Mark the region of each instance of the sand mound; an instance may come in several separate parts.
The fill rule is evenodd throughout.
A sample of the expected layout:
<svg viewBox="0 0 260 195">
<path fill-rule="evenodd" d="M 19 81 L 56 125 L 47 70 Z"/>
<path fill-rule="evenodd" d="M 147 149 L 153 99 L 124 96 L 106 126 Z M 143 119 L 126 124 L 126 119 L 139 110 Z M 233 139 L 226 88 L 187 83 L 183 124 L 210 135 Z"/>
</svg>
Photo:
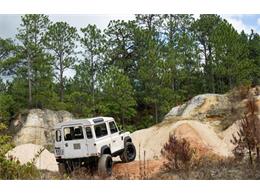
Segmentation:
<svg viewBox="0 0 260 195">
<path fill-rule="evenodd" d="M 184 120 L 174 123 L 162 123 L 147 129 L 137 131 L 132 134 L 133 141 L 136 146 L 137 150 L 137 158 L 141 157 L 142 160 L 144 156 L 144 150 L 146 154 L 146 159 L 156 159 L 160 157 L 160 152 L 163 146 L 168 140 L 170 134 L 175 133 L 176 136 L 180 138 L 184 138 L 188 139 L 191 143 L 193 147 L 195 147 L 200 151 L 208 151 L 212 152 L 221 156 L 231 156 L 232 154 L 227 145 L 224 141 L 219 138 L 211 126 L 202 123 L 198 121 L 192 120 Z M 141 150 L 138 149 L 141 148 Z"/>
<path fill-rule="evenodd" d="M 238 138 L 238 134 L 237 133 L 239 130 L 241 126 L 241 120 L 238 120 L 235 122 L 224 131 L 222 133 L 221 132 L 219 136 L 223 138 L 223 140 L 227 145 L 229 149 L 229 150 L 233 150 L 235 146 L 231 143 L 231 140 L 233 140 L 233 136 L 236 136 L 234 137 Z M 258 124 L 260 120 L 260 115 L 258 115 L 258 119 L 259 117 Z M 259 128 L 259 125 L 258 126 Z"/>
<path fill-rule="evenodd" d="M 227 145 L 229 149 L 229 150 L 233 150 L 234 149 L 234 145 L 231 142 L 232 139 L 233 141 L 233 134 L 236 137 L 238 137 L 237 133 L 239 130 L 241 121 L 239 120 L 235 122 L 234 123 L 219 135 L 224 138 L 223 139 L 223 140 Z"/>
<path fill-rule="evenodd" d="M 58 170 L 57 162 L 56 162 L 54 154 L 50 153 L 48 150 L 43 147 L 39 145 L 31 144 L 22 144 L 24 145 L 20 145 L 9 151 L 6 155 L 9 158 L 11 158 L 19 160 L 21 164 L 25 164 L 28 162 L 32 162 L 32 161 L 36 156 L 35 165 L 36 167 L 41 170 L 55 171 L 59 171 Z"/>
</svg>

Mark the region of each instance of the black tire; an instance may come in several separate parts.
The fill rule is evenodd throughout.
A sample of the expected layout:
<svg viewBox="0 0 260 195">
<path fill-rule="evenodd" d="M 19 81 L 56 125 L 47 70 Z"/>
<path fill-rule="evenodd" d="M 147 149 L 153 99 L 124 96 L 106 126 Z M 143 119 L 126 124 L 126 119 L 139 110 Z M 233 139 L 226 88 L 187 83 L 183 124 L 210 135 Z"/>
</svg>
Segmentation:
<svg viewBox="0 0 260 195">
<path fill-rule="evenodd" d="M 121 155 L 120 153 L 120 157 L 121 161 L 125 163 L 126 162 L 127 162 L 126 158 L 125 157 L 125 153 L 124 151 Z"/>
<path fill-rule="evenodd" d="M 112 156 L 109 154 L 104 154 L 99 158 L 98 163 L 98 171 L 99 175 L 106 176 L 111 176 L 112 174 L 112 164 L 113 166 Z"/>
<path fill-rule="evenodd" d="M 127 142 L 125 145 L 124 151 L 123 152 L 120 156 L 120 158 L 122 161 L 123 162 L 130 162 L 135 160 L 136 156 L 136 149 L 133 143 L 131 142 Z"/>
</svg>

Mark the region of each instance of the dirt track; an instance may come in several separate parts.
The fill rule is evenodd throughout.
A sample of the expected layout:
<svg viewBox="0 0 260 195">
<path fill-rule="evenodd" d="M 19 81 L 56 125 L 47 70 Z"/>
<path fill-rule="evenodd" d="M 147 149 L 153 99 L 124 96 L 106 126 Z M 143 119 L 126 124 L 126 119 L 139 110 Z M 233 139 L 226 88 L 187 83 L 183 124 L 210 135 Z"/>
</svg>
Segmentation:
<svg viewBox="0 0 260 195">
<path fill-rule="evenodd" d="M 118 179 L 144 179 L 160 171 L 160 167 L 163 165 L 163 161 L 161 160 L 149 160 L 144 163 L 144 161 L 136 161 L 127 163 L 123 163 L 120 161 L 118 161 L 114 162 L 113 169 L 113 176 L 117 178 Z"/>
</svg>

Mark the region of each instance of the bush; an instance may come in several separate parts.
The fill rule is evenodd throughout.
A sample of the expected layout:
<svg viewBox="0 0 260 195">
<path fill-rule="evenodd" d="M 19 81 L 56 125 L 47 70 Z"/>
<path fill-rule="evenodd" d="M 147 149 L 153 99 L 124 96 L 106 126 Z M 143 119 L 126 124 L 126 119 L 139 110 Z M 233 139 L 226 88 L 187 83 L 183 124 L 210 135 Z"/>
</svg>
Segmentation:
<svg viewBox="0 0 260 195">
<path fill-rule="evenodd" d="M 169 170 L 188 170 L 190 165 L 190 163 L 194 153 L 195 153 L 195 150 L 191 149 L 190 144 L 186 139 L 182 139 L 178 140 L 175 135 L 170 135 L 169 138 L 168 142 L 164 145 L 161 151 L 162 156 L 168 161 L 163 165 Z"/>
<path fill-rule="evenodd" d="M 14 100 L 13 100 L 12 96 L 3 94 L 0 94 L 0 122 L 7 123 L 11 116 L 11 113 L 13 109 L 14 104 Z"/>
<path fill-rule="evenodd" d="M 35 179 L 40 178 L 40 173 L 34 165 L 33 162 L 22 165 L 21 166 L 20 162 L 15 159 L 8 160 L 5 156 L 5 154 L 15 146 L 12 143 L 12 138 L 9 136 L 5 135 L 1 135 L 0 138 L 0 179 Z M 0 130 L 4 131 L 6 126 L 2 123 L 0 123 Z"/>
<path fill-rule="evenodd" d="M 34 165 L 33 163 L 29 163 L 22 165 L 21 165 L 19 161 L 15 160 L 9 160 L 4 157 L 5 156 L 0 156 L 0 179 L 6 179 L 4 180 L 11 179 L 36 179 L 40 178 L 40 173 Z"/>
<path fill-rule="evenodd" d="M 248 94 L 250 90 L 250 85 L 243 85 L 236 87 L 229 92 L 229 96 L 231 100 L 237 102 L 235 101 L 240 101 L 248 97 Z"/>
<path fill-rule="evenodd" d="M 231 141 L 235 146 L 233 152 L 235 156 L 236 157 L 240 160 L 245 157 L 248 152 L 249 157 L 249 161 L 252 166 L 254 160 L 258 161 L 259 163 L 260 157 L 260 121 L 257 114 L 258 110 L 258 106 L 256 105 L 256 101 L 254 97 L 249 95 L 246 107 L 247 107 L 247 111 L 244 115 L 244 116 L 241 120 L 239 132 L 238 131 L 237 136 L 233 135 L 233 139 Z"/>
</svg>

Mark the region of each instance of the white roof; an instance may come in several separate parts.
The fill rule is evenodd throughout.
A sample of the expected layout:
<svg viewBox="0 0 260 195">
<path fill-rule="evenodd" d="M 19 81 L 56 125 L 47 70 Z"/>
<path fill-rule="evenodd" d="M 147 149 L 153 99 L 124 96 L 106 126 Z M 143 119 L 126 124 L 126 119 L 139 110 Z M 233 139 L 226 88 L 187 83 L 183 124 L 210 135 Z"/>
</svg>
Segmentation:
<svg viewBox="0 0 260 195">
<path fill-rule="evenodd" d="M 63 127 L 61 126 L 75 125 L 79 124 L 86 125 L 93 125 L 98 123 L 103 122 L 114 120 L 112 117 L 101 117 L 103 116 L 99 117 L 90 118 L 82 119 L 76 119 L 59 123 L 54 126 L 54 129 L 57 129 Z M 99 120 L 103 120 L 102 121 L 98 121 Z M 98 120 L 96 121 L 94 120 Z"/>
</svg>

